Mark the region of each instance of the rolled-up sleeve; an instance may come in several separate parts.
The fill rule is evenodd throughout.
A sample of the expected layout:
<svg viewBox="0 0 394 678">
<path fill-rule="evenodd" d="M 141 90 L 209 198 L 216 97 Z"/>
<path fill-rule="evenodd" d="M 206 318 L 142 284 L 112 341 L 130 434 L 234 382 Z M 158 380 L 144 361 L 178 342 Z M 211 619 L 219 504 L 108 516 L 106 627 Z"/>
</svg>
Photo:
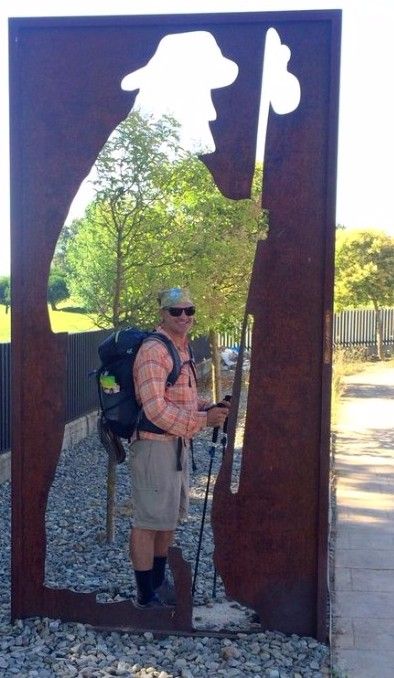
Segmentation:
<svg viewBox="0 0 394 678">
<path fill-rule="evenodd" d="M 196 385 L 190 377 L 191 368 L 186 362 L 182 367 L 181 374 L 174 386 L 167 385 L 168 376 L 172 369 L 172 359 L 165 345 L 157 341 L 150 341 L 143 344 L 138 353 L 134 365 L 133 373 L 137 399 L 142 406 L 146 417 L 154 424 L 165 431 L 168 435 L 190 438 L 207 425 L 207 413 L 199 410 L 200 402 L 197 395 Z"/>
</svg>

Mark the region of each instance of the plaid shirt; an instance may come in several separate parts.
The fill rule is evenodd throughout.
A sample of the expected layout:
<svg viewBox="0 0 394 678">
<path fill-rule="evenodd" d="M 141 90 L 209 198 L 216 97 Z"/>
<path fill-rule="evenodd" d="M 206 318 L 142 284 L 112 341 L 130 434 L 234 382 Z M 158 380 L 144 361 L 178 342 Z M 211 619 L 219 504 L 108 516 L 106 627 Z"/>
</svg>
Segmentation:
<svg viewBox="0 0 394 678">
<path fill-rule="evenodd" d="M 182 365 L 180 375 L 173 386 L 167 386 L 167 379 L 173 367 L 172 359 L 166 346 L 159 341 L 155 340 L 144 342 L 137 354 L 134 365 L 133 374 L 137 401 L 142 405 L 146 417 L 157 426 L 164 430 L 166 434 L 157 434 L 144 431 L 139 431 L 139 438 L 144 439 L 161 439 L 174 436 L 186 438 L 190 438 L 207 425 L 207 414 L 202 410 L 209 402 L 198 398 L 196 383 L 190 363 L 187 339 L 182 342 L 158 326 L 157 331 L 164 334 L 172 340 L 180 356 Z"/>
</svg>

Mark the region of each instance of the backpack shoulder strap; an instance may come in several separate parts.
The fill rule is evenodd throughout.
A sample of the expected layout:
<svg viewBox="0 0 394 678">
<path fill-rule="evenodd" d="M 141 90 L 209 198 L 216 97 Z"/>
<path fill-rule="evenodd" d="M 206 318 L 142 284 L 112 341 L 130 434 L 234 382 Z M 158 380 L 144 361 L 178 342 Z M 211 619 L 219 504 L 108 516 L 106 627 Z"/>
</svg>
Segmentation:
<svg viewBox="0 0 394 678">
<path fill-rule="evenodd" d="M 173 386 L 179 376 L 181 369 L 182 365 L 180 357 L 178 352 L 172 341 L 165 335 L 159 332 L 153 332 L 143 341 L 155 340 L 159 341 L 165 345 L 172 359 L 173 363 L 172 369 L 167 378 L 167 384 Z"/>
<path fill-rule="evenodd" d="M 189 358 L 189 363 L 196 383 L 196 385 L 198 381 L 197 376 L 196 365 L 194 355 L 191 344 L 189 342 L 188 346 Z"/>
</svg>

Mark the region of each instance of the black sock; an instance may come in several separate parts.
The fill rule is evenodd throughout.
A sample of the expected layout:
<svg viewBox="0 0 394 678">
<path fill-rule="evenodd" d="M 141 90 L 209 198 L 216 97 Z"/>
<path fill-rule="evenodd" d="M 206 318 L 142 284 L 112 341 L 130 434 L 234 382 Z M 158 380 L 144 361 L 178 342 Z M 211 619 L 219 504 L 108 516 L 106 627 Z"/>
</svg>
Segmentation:
<svg viewBox="0 0 394 678">
<path fill-rule="evenodd" d="M 167 558 L 166 556 L 155 556 L 153 566 L 153 579 L 152 577 L 153 585 L 153 589 L 157 589 L 161 585 L 164 580 L 165 576 L 165 570 Z"/>
<path fill-rule="evenodd" d="M 154 594 L 153 589 L 152 583 L 153 579 L 153 570 L 141 571 L 135 570 L 135 576 L 137 585 L 138 593 L 138 602 L 142 604 L 148 603 L 152 598 Z"/>
</svg>

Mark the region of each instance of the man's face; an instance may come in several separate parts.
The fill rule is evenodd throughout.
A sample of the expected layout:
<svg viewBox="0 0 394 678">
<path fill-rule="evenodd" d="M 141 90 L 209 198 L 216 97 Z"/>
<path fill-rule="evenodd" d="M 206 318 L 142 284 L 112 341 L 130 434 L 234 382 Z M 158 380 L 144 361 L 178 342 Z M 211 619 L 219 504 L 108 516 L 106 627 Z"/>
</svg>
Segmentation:
<svg viewBox="0 0 394 678">
<path fill-rule="evenodd" d="M 194 315 L 187 315 L 184 309 L 193 309 L 193 305 L 182 302 L 184 303 L 173 304 L 170 308 L 163 309 L 161 310 L 162 324 L 163 328 L 173 334 L 183 338 L 188 334 L 192 327 L 194 322 Z M 179 309 L 181 312 L 180 316 L 174 315 L 177 311 L 172 309 Z"/>
</svg>

